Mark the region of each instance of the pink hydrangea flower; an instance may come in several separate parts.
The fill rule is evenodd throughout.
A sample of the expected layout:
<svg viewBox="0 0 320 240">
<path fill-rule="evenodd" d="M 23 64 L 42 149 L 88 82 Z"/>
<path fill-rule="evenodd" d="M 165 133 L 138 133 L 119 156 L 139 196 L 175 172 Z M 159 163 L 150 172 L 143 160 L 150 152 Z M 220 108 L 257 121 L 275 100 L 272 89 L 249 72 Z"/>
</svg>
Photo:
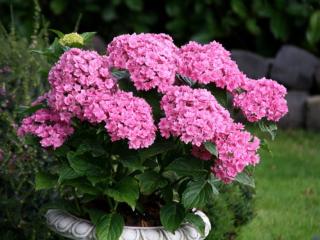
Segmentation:
<svg viewBox="0 0 320 240">
<path fill-rule="evenodd" d="M 30 116 L 23 119 L 22 123 L 18 130 L 18 135 L 22 136 L 26 134 L 31 134 L 37 136 L 42 140 L 40 142 L 43 147 L 51 147 L 55 148 L 59 147 L 64 143 L 68 136 L 72 134 L 74 130 L 71 124 L 71 114 L 62 112 L 56 112 L 52 110 L 46 109 L 40 109 Z"/>
<path fill-rule="evenodd" d="M 139 90 L 149 90 L 158 87 L 159 91 L 164 91 L 169 86 L 173 84 L 175 80 L 175 76 L 177 68 L 178 56 L 178 48 L 175 46 L 171 37 L 165 34 L 133 34 L 131 35 L 127 34 L 116 37 L 108 46 L 107 51 L 109 55 L 110 64 L 114 67 L 128 70 L 135 87 Z"/>
<path fill-rule="evenodd" d="M 230 55 L 228 51 L 224 49 L 222 45 L 215 41 L 208 44 L 202 45 L 198 43 L 192 41 L 187 44 L 181 47 L 179 53 L 180 59 L 179 63 L 178 72 L 182 75 L 190 78 L 200 83 L 205 84 L 214 83 L 217 87 L 221 88 L 225 88 L 231 92 L 238 88 L 246 78 L 246 77 L 238 68 L 237 64 L 231 60 Z"/>
<path fill-rule="evenodd" d="M 92 94 L 102 92 L 106 94 L 111 94 L 117 91 L 117 86 L 115 81 L 109 72 L 109 67 L 107 58 L 99 55 L 93 51 L 86 51 L 75 48 L 73 48 L 62 55 L 57 63 L 52 68 L 49 73 L 49 77 L 48 79 L 51 86 L 51 89 L 48 94 L 48 102 L 50 106 L 57 111 L 66 111 L 71 113 L 81 119 L 83 115 L 84 106 L 88 104 L 88 93 Z"/>
<path fill-rule="evenodd" d="M 277 121 L 285 115 L 288 111 L 287 100 L 286 102 L 285 96 L 287 92 L 285 87 L 272 80 L 263 78 L 258 80 L 246 80 L 242 86 L 243 92 L 234 94 L 234 98 L 233 103 L 235 107 L 240 108 L 248 120 L 248 121 L 253 122 L 258 121 L 265 117 L 266 118 L 271 121 Z"/>
<path fill-rule="evenodd" d="M 153 120 L 152 114 L 152 110 L 148 103 L 143 98 L 134 97 L 132 93 L 119 91 L 111 95 L 103 93 L 88 94 L 88 103 L 84 109 L 84 119 L 92 123 L 105 123 L 105 127 L 111 137 L 111 141 L 116 141 L 121 139 L 128 140 L 130 148 L 136 149 L 148 147 L 154 142 L 156 130 Z"/>
<path fill-rule="evenodd" d="M 218 153 L 218 158 L 215 162 L 214 166 L 212 167 L 212 171 L 215 173 L 216 177 L 227 183 L 232 181 L 236 177 L 238 173 L 242 172 L 246 166 L 251 165 L 256 165 L 259 161 L 259 156 L 257 152 L 259 148 L 260 141 L 257 137 L 253 137 L 249 132 L 245 131 L 243 125 L 239 124 L 233 124 L 229 130 L 225 133 L 219 133 L 213 141 L 216 145 Z"/>
<path fill-rule="evenodd" d="M 106 123 L 105 127 L 111 137 L 111 141 L 116 141 L 122 139 L 127 139 L 129 142 L 129 148 L 135 149 L 144 148 L 148 147 L 154 142 L 156 133 L 156 127 L 155 127 L 152 115 L 152 110 L 148 103 L 144 99 L 132 96 L 132 93 L 123 92 L 119 92 L 113 95 L 112 99 L 100 102 L 100 108 L 102 112 L 105 111 L 107 115 Z M 96 111 L 100 112 L 99 107 L 97 107 Z"/>
<path fill-rule="evenodd" d="M 192 143 L 193 145 L 200 146 L 201 144 L 214 138 L 215 134 L 220 131 L 224 132 L 225 130 L 232 121 L 229 112 L 221 106 L 218 103 L 214 97 L 210 92 L 204 89 L 193 89 L 187 86 L 175 86 L 166 92 L 161 101 L 161 107 L 165 113 L 165 117 L 160 120 L 159 127 L 162 136 L 168 139 L 170 135 L 179 137 L 184 143 Z"/>
</svg>

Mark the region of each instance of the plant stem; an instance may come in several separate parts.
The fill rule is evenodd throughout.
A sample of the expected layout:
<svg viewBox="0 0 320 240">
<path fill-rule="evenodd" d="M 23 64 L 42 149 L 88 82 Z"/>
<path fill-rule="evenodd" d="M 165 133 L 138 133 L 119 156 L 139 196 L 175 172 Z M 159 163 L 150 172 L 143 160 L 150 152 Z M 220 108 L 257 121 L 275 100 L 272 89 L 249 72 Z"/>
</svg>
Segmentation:
<svg viewBox="0 0 320 240">
<path fill-rule="evenodd" d="M 75 201 L 76 207 L 78 211 L 80 214 L 81 215 L 82 214 L 82 210 L 80 205 L 79 200 L 77 197 L 75 189 L 73 189 L 73 193 Z"/>
<path fill-rule="evenodd" d="M 107 202 L 109 206 L 110 210 L 114 209 L 113 208 L 113 205 L 111 200 L 108 196 L 107 198 Z"/>
<path fill-rule="evenodd" d="M 118 202 L 116 201 L 115 200 L 115 204 L 113 208 L 113 212 L 116 212 L 116 210 L 118 206 Z"/>
</svg>

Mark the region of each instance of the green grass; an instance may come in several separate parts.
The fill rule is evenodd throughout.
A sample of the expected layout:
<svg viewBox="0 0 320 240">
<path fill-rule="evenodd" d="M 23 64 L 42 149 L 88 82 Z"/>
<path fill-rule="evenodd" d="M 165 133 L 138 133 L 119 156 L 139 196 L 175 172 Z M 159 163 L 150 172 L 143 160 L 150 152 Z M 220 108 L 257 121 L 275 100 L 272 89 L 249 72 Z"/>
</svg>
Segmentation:
<svg viewBox="0 0 320 240">
<path fill-rule="evenodd" d="M 239 240 L 320 240 L 320 134 L 301 131 L 282 131 L 278 135 L 275 141 L 270 144 L 273 156 L 265 152 L 261 152 L 261 162 L 255 170 L 256 184 L 256 207 L 257 211 L 256 216 L 252 222 L 242 228 L 239 234 Z"/>
</svg>

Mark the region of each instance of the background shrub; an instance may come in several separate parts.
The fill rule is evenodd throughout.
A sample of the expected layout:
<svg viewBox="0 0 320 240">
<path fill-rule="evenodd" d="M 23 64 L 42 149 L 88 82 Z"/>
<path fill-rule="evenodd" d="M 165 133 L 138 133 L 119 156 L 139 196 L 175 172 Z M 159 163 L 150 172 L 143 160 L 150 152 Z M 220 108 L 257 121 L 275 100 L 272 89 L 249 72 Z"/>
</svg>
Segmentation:
<svg viewBox="0 0 320 240">
<path fill-rule="evenodd" d="M 118 34 L 136 32 L 166 32 L 173 36 L 178 44 L 185 43 L 191 39 L 203 42 L 207 42 L 214 39 L 220 41 L 228 48 L 239 48 L 252 50 L 265 55 L 273 55 L 278 48 L 284 43 L 291 43 L 308 49 L 319 54 L 320 33 L 318 30 L 320 26 L 320 2 L 316 0 L 234 0 L 227 1 L 221 0 L 205 0 L 201 1 L 183 0 L 156 1 L 138 0 L 76 0 L 72 1 L 56 0 L 39 0 L 45 16 L 50 22 L 51 28 L 59 29 L 65 32 L 72 32 L 78 23 L 80 32 L 91 31 L 96 31 L 107 41 Z M 11 22 L 10 9 L 11 5 L 15 23 L 21 32 L 26 33 L 32 31 L 32 17 L 29 13 L 33 9 L 29 1 L 19 0 L 0 0 L 0 12 L 1 20 L 7 24 Z"/>
<path fill-rule="evenodd" d="M 55 196 L 43 191 L 39 192 L 35 192 L 34 185 L 34 176 L 37 171 L 50 166 L 50 159 L 47 154 L 35 145 L 33 148 L 27 147 L 24 141 L 16 136 L 16 124 L 19 119 L 19 113 L 22 109 L 22 105 L 30 104 L 39 93 L 43 93 L 46 88 L 47 80 L 41 72 L 41 70 L 46 71 L 48 65 L 45 58 L 37 54 L 31 52 L 35 49 L 41 49 L 47 46 L 47 34 L 46 29 L 41 30 L 39 21 L 34 27 L 34 33 L 30 38 L 20 36 L 15 33 L 15 28 L 11 28 L 11 32 L 7 32 L 2 25 L 0 28 L 0 127 L 0 227 L 0 239 L 20 240 L 25 239 L 56 239 L 46 228 L 42 217 L 39 213 L 41 206 Z M 36 12 L 35 16 L 41 16 Z"/>
</svg>

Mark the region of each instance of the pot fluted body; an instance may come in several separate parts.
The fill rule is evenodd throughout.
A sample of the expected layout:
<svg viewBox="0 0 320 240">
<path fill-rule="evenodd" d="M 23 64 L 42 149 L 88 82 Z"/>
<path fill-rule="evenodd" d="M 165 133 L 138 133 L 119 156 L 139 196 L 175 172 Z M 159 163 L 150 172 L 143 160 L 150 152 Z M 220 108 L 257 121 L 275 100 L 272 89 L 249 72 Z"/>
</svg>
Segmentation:
<svg viewBox="0 0 320 240">
<path fill-rule="evenodd" d="M 174 234 L 165 230 L 163 227 L 141 227 L 125 226 L 121 236 L 119 240 L 203 240 L 209 233 L 211 229 L 211 225 L 209 219 L 204 213 L 200 211 L 196 211 L 195 214 L 199 215 L 203 220 L 205 224 L 205 233 L 203 237 L 192 224 L 183 224 L 180 228 L 176 230 Z M 46 216 L 47 225 L 51 230 L 55 232 L 61 236 L 71 239 L 78 240 L 97 240 L 95 233 L 95 229 L 94 225 L 90 222 L 86 220 L 78 218 L 62 210 L 56 209 L 51 209 L 47 211 Z"/>
</svg>

